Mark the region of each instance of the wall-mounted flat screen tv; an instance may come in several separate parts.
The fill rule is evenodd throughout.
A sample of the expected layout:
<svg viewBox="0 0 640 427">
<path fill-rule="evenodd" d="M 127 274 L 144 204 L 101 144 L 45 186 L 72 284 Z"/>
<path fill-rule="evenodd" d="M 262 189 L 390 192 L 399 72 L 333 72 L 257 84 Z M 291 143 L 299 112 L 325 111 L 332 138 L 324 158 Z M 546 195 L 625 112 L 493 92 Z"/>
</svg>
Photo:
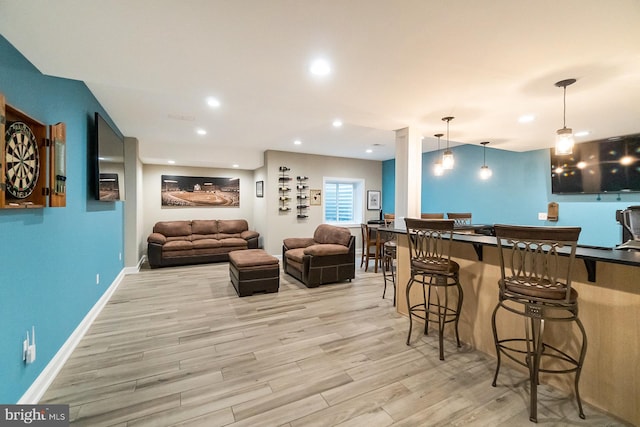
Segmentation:
<svg viewBox="0 0 640 427">
<path fill-rule="evenodd" d="M 640 134 L 629 135 L 576 144 L 571 155 L 556 156 L 554 150 L 551 148 L 551 181 L 553 194 L 607 193 L 640 192 Z"/>
<path fill-rule="evenodd" d="M 96 199 L 102 201 L 117 201 L 125 199 L 124 188 L 125 181 L 124 176 L 124 141 L 100 114 L 95 112 L 95 139 L 97 147 L 96 151 L 97 155 L 96 166 L 96 190 L 95 188 Z"/>
</svg>

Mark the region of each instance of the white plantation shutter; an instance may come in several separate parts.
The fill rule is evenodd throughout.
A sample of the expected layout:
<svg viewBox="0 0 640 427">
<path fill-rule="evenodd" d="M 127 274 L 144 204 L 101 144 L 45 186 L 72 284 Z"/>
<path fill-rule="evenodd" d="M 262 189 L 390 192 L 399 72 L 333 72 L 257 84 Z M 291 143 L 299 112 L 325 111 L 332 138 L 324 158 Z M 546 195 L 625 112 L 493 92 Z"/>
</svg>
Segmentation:
<svg viewBox="0 0 640 427">
<path fill-rule="evenodd" d="M 340 224 L 357 224 L 362 222 L 362 194 L 361 196 L 363 184 L 360 180 L 355 181 L 326 179 L 324 187 L 324 200 L 325 222 Z"/>
</svg>

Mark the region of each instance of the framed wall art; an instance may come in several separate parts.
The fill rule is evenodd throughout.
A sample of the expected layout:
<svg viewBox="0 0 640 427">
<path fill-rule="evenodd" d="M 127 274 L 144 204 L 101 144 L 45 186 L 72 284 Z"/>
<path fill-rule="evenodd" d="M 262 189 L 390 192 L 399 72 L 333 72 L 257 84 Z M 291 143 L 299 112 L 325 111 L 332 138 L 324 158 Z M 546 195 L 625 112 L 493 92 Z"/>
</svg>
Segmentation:
<svg viewBox="0 0 640 427">
<path fill-rule="evenodd" d="M 381 208 L 381 191 L 370 190 L 368 191 L 367 192 L 367 210 L 380 210 Z"/>
<path fill-rule="evenodd" d="M 260 198 L 264 197 L 264 181 L 256 181 L 256 197 Z"/>
<path fill-rule="evenodd" d="M 194 207 L 198 206 L 217 207 L 239 207 L 239 200 L 240 182 L 238 178 L 215 177 L 201 177 L 179 176 L 161 175 L 161 194 L 162 206 L 179 207 Z"/>
</svg>

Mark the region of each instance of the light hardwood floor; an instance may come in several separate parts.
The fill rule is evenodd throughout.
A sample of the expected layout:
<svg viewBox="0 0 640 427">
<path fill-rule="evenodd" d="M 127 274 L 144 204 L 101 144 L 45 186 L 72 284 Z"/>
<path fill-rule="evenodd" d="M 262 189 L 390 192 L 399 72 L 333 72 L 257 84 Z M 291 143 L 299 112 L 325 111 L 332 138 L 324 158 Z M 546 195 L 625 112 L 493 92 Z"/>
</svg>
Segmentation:
<svg viewBox="0 0 640 427">
<path fill-rule="evenodd" d="M 358 269 L 356 280 L 309 289 L 289 276 L 282 274 L 279 293 L 238 298 L 229 280 L 227 263 L 142 271 L 138 275 L 127 275 L 40 402 L 69 404 L 72 424 L 91 426 L 368 426 L 430 426 L 434 425 L 528 426 L 528 387 L 525 374 L 503 367 L 497 388 L 490 386 L 496 362 L 491 357 L 464 347 L 457 350 L 453 341 L 445 342 L 445 362 L 439 361 L 436 333 L 425 336 L 415 327 L 411 347 L 405 344 L 409 321 L 395 312 L 390 295 L 382 299 L 382 275 Z M 579 419 L 574 398 L 542 386 L 539 392 L 539 425 L 626 425 L 585 404 L 586 421 Z"/>
</svg>

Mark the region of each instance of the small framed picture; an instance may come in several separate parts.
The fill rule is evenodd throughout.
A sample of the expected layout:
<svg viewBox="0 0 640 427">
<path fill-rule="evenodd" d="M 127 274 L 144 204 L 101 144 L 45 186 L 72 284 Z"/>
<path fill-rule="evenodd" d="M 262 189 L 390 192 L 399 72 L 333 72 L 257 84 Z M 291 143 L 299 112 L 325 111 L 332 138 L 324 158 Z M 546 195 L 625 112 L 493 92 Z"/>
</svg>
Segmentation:
<svg viewBox="0 0 640 427">
<path fill-rule="evenodd" d="M 368 191 L 367 192 L 367 210 L 380 210 L 381 206 L 381 191 L 370 190 Z"/>
<path fill-rule="evenodd" d="M 262 198 L 263 196 L 264 198 L 264 181 L 257 181 L 256 184 L 256 197 Z"/>
<path fill-rule="evenodd" d="M 319 189 L 314 189 L 310 190 L 310 205 L 313 206 L 320 206 L 322 201 L 322 191 Z"/>
</svg>

